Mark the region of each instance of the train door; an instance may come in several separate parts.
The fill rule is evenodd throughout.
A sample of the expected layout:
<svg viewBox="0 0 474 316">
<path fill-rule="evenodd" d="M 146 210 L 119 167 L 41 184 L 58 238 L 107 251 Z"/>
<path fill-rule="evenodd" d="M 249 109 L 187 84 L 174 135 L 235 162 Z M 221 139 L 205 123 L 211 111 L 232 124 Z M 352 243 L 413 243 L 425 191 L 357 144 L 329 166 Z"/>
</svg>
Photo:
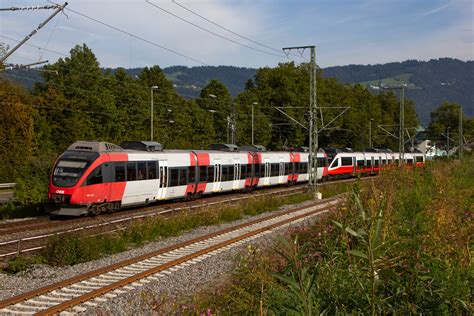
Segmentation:
<svg viewBox="0 0 474 316">
<path fill-rule="evenodd" d="M 353 168 L 352 173 L 354 177 L 357 173 L 357 159 L 354 155 L 352 158 L 352 166 Z"/>
<path fill-rule="evenodd" d="M 158 200 L 162 200 L 166 199 L 168 183 L 168 177 L 169 177 L 167 161 L 163 160 L 159 160 L 161 161 L 158 161 L 159 169 L 159 185 L 157 197 Z"/>
<path fill-rule="evenodd" d="M 221 178 L 222 174 L 221 161 L 220 159 L 215 159 L 214 162 L 214 175 L 213 192 L 220 192 L 221 190 Z"/>
<path fill-rule="evenodd" d="M 233 188 L 234 190 L 239 189 L 239 184 L 241 176 L 241 166 L 240 159 L 234 159 L 234 171 Z"/>
<path fill-rule="evenodd" d="M 285 170 L 285 164 L 283 159 L 281 158 L 280 157 L 279 164 L 279 178 L 278 183 L 280 184 L 285 183 L 287 182 L 284 176 Z"/>
<path fill-rule="evenodd" d="M 265 158 L 264 161 L 264 167 L 265 165 L 264 174 L 264 185 L 269 185 L 270 183 L 270 177 L 271 171 L 270 164 L 270 160 L 269 158 Z"/>
</svg>

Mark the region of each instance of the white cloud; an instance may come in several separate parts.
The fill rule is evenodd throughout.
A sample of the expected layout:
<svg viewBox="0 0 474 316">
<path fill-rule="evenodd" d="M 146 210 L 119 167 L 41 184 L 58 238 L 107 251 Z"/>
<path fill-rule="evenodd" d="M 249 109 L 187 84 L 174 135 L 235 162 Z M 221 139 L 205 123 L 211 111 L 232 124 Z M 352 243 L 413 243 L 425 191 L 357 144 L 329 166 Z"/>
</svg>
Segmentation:
<svg viewBox="0 0 474 316">
<path fill-rule="evenodd" d="M 428 16 L 436 13 L 446 9 L 451 6 L 452 2 L 452 0 L 451 0 L 446 3 L 438 7 L 432 9 L 428 11 L 424 12 L 420 14 L 420 17 L 426 17 Z"/>
</svg>

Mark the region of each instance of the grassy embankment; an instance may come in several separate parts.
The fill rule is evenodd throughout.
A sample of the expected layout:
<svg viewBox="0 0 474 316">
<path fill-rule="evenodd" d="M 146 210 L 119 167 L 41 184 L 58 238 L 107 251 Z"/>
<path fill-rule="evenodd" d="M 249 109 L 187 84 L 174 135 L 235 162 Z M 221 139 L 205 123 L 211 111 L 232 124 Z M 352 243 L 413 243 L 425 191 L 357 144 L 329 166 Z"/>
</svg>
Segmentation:
<svg viewBox="0 0 474 316">
<path fill-rule="evenodd" d="M 237 266 L 229 280 L 202 292 L 193 298 L 149 298 L 151 310 L 158 306 L 168 312 L 227 314 L 299 314 L 303 315 L 320 314 L 430 314 L 434 315 L 469 314 L 473 312 L 472 287 L 474 280 L 472 265 L 472 238 L 474 231 L 474 157 L 468 157 L 462 163 L 458 161 L 441 161 L 428 164 L 425 170 L 394 170 L 383 173 L 376 185 L 362 182 L 354 185 L 353 193 L 346 206 L 310 227 L 295 230 L 276 244 L 262 249 L 249 246 L 238 259 Z"/>
<path fill-rule="evenodd" d="M 105 256 L 143 245 L 144 243 L 178 235 L 195 228 L 233 221 L 246 217 L 277 210 L 280 206 L 300 203 L 311 198 L 310 194 L 303 193 L 285 197 L 273 197 L 253 198 L 241 205 L 229 205 L 209 208 L 198 213 L 184 213 L 168 218 L 159 217 L 138 222 L 124 231 L 115 233 L 90 237 L 82 234 L 61 235 L 50 239 L 46 248 L 40 256 L 32 257 L 26 257 L 22 256 L 9 262 L 9 266 L 5 271 L 15 273 L 26 269 L 33 263 L 43 263 L 60 266 L 65 265 L 71 265 L 96 259 Z M 328 197 L 347 191 L 351 186 L 346 183 L 335 183 L 322 187 L 323 196 Z"/>
</svg>

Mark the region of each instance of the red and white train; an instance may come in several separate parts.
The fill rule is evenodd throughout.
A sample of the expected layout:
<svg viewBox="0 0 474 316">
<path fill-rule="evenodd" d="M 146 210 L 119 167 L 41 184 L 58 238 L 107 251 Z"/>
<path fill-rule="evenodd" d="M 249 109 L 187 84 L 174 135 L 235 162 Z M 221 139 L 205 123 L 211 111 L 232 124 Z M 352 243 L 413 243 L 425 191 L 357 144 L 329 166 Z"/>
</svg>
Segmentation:
<svg viewBox="0 0 474 316">
<path fill-rule="evenodd" d="M 121 147 L 108 143 L 79 141 L 70 146 L 59 158 L 54 166 L 50 181 L 49 198 L 55 205 L 50 214 L 75 216 L 105 212 L 136 205 L 142 205 L 157 201 L 199 197 L 203 195 L 222 192 L 251 190 L 255 188 L 308 181 L 308 152 L 275 152 L 259 151 L 258 145 L 240 149 L 234 145 L 215 145 L 213 150 L 162 150 L 161 144 L 150 142 L 127 142 Z M 325 153 L 319 153 L 318 158 L 318 175 L 320 179 L 327 176 L 328 161 Z"/>
<path fill-rule="evenodd" d="M 334 179 L 344 177 L 362 175 L 371 175 L 379 173 L 383 169 L 391 166 L 395 166 L 399 165 L 400 155 L 399 153 L 389 152 L 340 152 L 342 153 L 337 153 L 331 161 L 328 170 L 328 179 Z M 409 167 L 422 167 L 425 163 L 425 156 L 421 153 L 404 153 L 404 164 Z"/>
<path fill-rule="evenodd" d="M 152 142 L 126 142 L 119 146 L 109 143 L 80 141 L 71 145 L 57 160 L 51 176 L 48 196 L 53 205 L 51 214 L 73 216 L 94 215 L 132 206 L 145 205 L 156 201 L 188 198 L 192 199 L 208 194 L 235 191 L 249 191 L 255 188 L 280 185 L 286 185 L 308 181 L 308 171 L 309 153 L 304 151 L 277 152 L 265 151 L 259 146 L 214 145 L 212 150 L 163 150 L 160 144 Z M 391 153 L 338 153 L 329 164 L 326 153 L 319 152 L 317 174 L 319 180 L 359 174 L 375 174 L 386 165 L 396 162 L 399 154 Z M 406 154 L 407 164 L 424 162 L 424 157 L 412 154 Z"/>
</svg>

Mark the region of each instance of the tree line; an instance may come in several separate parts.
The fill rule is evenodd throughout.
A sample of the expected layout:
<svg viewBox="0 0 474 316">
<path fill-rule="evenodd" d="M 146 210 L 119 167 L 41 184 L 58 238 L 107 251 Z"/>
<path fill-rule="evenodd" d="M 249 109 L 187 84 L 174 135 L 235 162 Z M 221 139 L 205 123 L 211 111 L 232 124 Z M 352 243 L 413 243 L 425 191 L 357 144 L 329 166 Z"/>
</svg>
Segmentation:
<svg viewBox="0 0 474 316">
<path fill-rule="evenodd" d="M 0 171 L 0 182 L 12 182 L 32 174 L 47 180 L 47 174 L 58 155 L 76 140 L 97 140 L 118 143 L 128 140 L 150 140 L 150 106 L 153 93 L 154 139 L 168 148 L 206 149 L 211 143 L 228 143 L 230 121 L 235 121 L 236 144 L 250 144 L 252 131 L 252 106 L 254 114 L 254 128 L 255 142 L 275 150 L 308 145 L 308 133 L 309 73 L 307 64 L 281 63 L 275 68 L 260 68 L 253 79 L 248 81 L 244 91 L 233 98 L 224 84 L 213 79 L 201 90 L 199 98 L 187 99 L 178 94 L 159 66 L 146 67 L 136 76 L 128 75 L 122 67 L 115 71 L 101 69 L 99 62 L 92 51 L 85 44 L 75 46 L 68 56 L 42 69 L 43 81 L 35 83 L 30 92 L 19 85 L 4 71 L 0 78 L 0 157 L 2 164 Z M 368 147 L 370 133 L 374 147 L 397 148 L 398 140 L 379 129 L 379 125 L 396 134 L 399 111 L 399 101 L 393 91 L 374 95 L 360 85 L 346 85 L 333 78 L 323 78 L 320 70 L 317 75 L 317 104 L 322 108 L 318 116 L 318 125 L 321 130 L 320 146 L 351 147 L 358 151 Z M 419 125 L 413 101 L 405 100 L 405 126 L 411 128 Z M 330 125 L 326 125 L 340 113 L 342 107 L 350 108 Z M 287 116 L 275 108 L 280 108 Z"/>
</svg>

